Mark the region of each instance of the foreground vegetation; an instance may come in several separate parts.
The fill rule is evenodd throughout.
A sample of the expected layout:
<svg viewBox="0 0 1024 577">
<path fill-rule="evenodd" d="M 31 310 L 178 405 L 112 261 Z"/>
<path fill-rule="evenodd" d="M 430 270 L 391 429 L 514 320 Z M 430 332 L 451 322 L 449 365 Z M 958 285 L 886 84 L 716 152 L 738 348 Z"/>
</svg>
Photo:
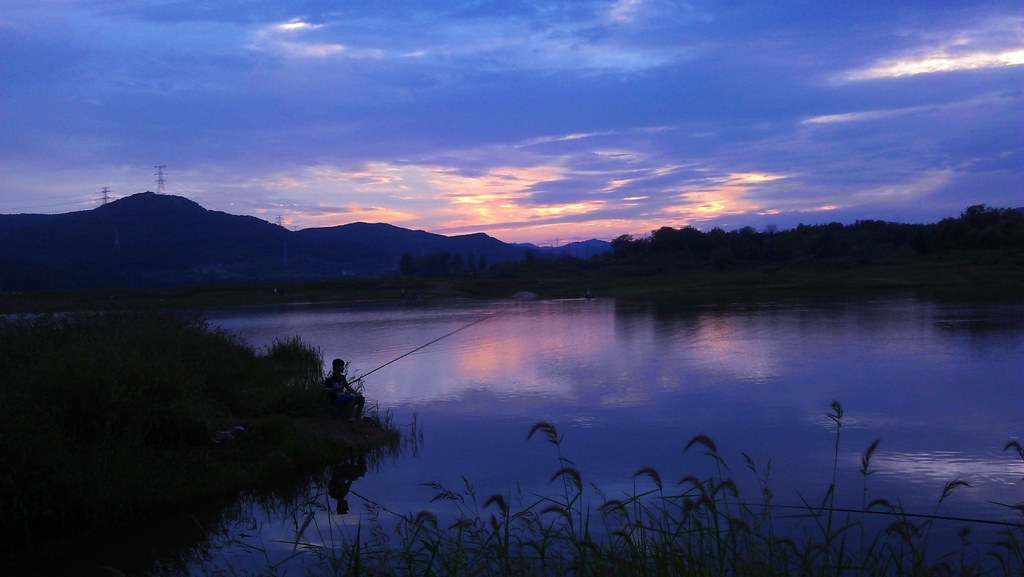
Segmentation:
<svg viewBox="0 0 1024 577">
<path fill-rule="evenodd" d="M 160 309 L 0 319 L 0 533 L 8 544 L 110 523 L 151 511 L 263 483 L 279 475 L 329 462 L 338 456 L 338 445 L 311 423 L 326 423 L 331 414 L 322 394 L 322 359 L 319 351 L 298 340 L 278 342 L 262 353 L 199 319 Z M 395 435 L 382 430 L 379 441 Z"/>
<path fill-rule="evenodd" d="M 860 457 L 863 503 L 853 510 L 836 506 L 836 478 L 844 411 L 838 402 L 828 414 L 835 425 L 835 458 L 831 484 L 817 497 L 806 496 L 801 506 L 776 505 L 771 486 L 771 462 L 759 467 L 744 454 L 746 469 L 757 478 L 760 494 L 753 500 L 743 498 L 712 438 L 695 436 L 684 449 L 704 452 L 714 473 L 704 478 L 685 476 L 676 484 L 649 467 L 636 472 L 633 486 L 650 488 L 611 498 L 594 485 L 588 485 L 572 461 L 562 454 L 562 438 L 550 423 L 537 423 L 528 434 L 547 440 L 557 451 L 557 468 L 551 480 L 556 489 L 551 495 L 525 495 L 519 490 L 481 498 L 468 481 L 455 490 L 433 483 L 434 501 L 448 505 L 415 514 L 398 515 L 378 504 L 367 503 L 368 523 L 346 528 L 337 520 L 330 535 L 318 534 L 309 523 L 318 512 L 330 514 L 331 506 L 326 496 L 304 514 L 294 512 L 293 525 L 304 529 L 295 535 L 296 550 L 313 558 L 311 574 L 342 576 L 535 576 L 558 575 L 595 576 L 1018 576 L 1024 574 L 1024 503 L 1005 505 L 1009 521 L 995 522 L 995 529 L 979 539 L 972 530 L 994 520 L 952 520 L 942 516 L 942 503 L 967 483 L 953 478 L 943 487 L 932 512 L 913 512 L 885 499 L 867 500 L 874 456 L 880 441 L 873 442 Z M 1007 458 L 1024 462 L 1024 451 L 1017 440 L 1006 444 Z M 256 570 L 261 574 L 284 574 L 287 564 Z M 335 543 L 334 533 L 347 534 L 347 542 Z M 947 533 L 958 528 L 951 546 Z"/>
</svg>

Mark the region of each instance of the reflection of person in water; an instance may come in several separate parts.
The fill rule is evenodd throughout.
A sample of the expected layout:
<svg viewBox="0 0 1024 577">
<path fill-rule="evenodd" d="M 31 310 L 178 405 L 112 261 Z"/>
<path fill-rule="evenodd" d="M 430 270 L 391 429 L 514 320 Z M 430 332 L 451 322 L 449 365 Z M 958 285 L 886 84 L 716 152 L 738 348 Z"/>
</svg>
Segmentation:
<svg viewBox="0 0 1024 577">
<path fill-rule="evenodd" d="M 364 476 L 367 471 L 365 457 L 361 456 L 346 461 L 333 467 L 332 476 L 328 488 L 329 496 L 337 500 L 337 514 L 342 515 L 346 514 L 349 510 L 349 505 L 346 499 L 352 484 L 355 480 Z"/>
</svg>

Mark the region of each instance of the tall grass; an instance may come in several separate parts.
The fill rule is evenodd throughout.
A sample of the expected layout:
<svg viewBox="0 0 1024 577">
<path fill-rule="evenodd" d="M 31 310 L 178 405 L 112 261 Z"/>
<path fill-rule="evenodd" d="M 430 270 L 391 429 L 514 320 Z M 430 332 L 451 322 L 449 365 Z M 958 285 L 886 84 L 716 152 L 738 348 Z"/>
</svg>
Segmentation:
<svg viewBox="0 0 1024 577">
<path fill-rule="evenodd" d="M 92 314 L 41 315 L 32 317 L 0 318 L 0 533 L 8 542 L 102 523 L 198 496 L 229 490 L 273 473 L 275 465 L 263 455 L 272 449 L 297 460 L 312 450 L 289 425 L 286 417 L 326 414 L 321 385 L 322 360 L 320 351 L 298 340 L 279 341 L 262 353 L 196 317 L 150 309 Z M 215 446 L 210 438 L 220 430 L 244 424 L 246 441 Z"/>
<path fill-rule="evenodd" d="M 800 506 L 776 505 L 771 488 L 771 463 L 759 468 L 747 454 L 744 463 L 757 480 L 760 494 L 751 502 L 742 497 L 713 439 L 699 434 L 683 450 L 700 451 L 712 462 L 714 473 L 707 477 L 685 476 L 675 483 L 649 467 L 635 472 L 636 486 L 651 487 L 619 497 L 605 495 L 597 486 L 586 483 L 581 472 L 562 452 L 563 439 L 549 423 L 537 423 L 527 437 L 545 439 L 555 450 L 553 494 L 527 496 L 518 487 L 503 494 L 480 496 L 466 478 L 457 489 L 431 483 L 435 501 L 447 503 L 454 513 L 449 522 L 428 511 L 401 515 L 368 501 L 366 522 L 350 529 L 348 540 L 335 546 L 310 546 L 323 575 L 472 576 L 576 575 L 581 576 L 897 576 L 1016 576 L 1024 575 L 1024 521 L 1003 523 L 991 543 L 974 544 L 969 527 L 961 530 L 959 551 L 939 550 L 930 530 L 942 519 L 941 504 L 965 482 L 955 479 L 946 484 L 934 510 L 915 514 L 881 498 L 868 503 L 866 498 L 872 458 L 879 445 L 873 442 L 861 456 L 864 498 L 860 509 L 839 508 L 835 505 L 836 476 L 818 499 L 805 498 Z M 835 402 L 829 415 L 835 426 L 837 455 L 843 418 L 842 406 Z M 1024 450 L 1015 440 L 1005 447 L 1024 460 Z M 1023 504 L 1005 505 L 1010 510 L 1024 514 Z"/>
</svg>

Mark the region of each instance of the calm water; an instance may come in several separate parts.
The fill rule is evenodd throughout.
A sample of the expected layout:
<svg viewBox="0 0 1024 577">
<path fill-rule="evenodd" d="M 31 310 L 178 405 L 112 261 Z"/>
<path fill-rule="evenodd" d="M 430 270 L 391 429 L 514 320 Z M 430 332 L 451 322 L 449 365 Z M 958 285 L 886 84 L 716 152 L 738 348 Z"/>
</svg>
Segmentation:
<svg viewBox="0 0 1024 577">
<path fill-rule="evenodd" d="M 752 306 L 684 306 L 663 302 L 625 303 L 601 299 L 507 303 L 331 309 L 317 308 L 215 313 L 210 320 L 260 348 L 294 334 L 323 349 L 326 362 L 337 356 L 351 362 L 350 374 L 367 372 L 440 336 L 485 317 L 489 318 L 371 375 L 366 382 L 367 394 L 395 413 L 397 422 L 411 422 L 414 413 L 424 434 L 420 447 L 354 481 L 348 514 L 332 520 L 353 526 L 366 515 L 364 498 L 403 513 L 433 508 L 428 481 L 460 489 L 465 475 L 481 496 L 509 492 L 518 483 L 526 493 L 553 493 L 548 481 L 558 466 L 553 447 L 537 439 L 525 441 L 531 424 L 545 419 L 565 435 L 564 453 L 578 465 L 585 478 L 613 498 L 634 490 L 633 474 L 642 467 L 653 466 L 667 479 L 710 473 L 710 462 L 697 451 L 682 453 L 687 440 L 700 433 L 713 437 L 748 499 L 757 500 L 756 480 L 743 464 L 742 451 L 760 465 L 771 459 L 776 503 L 799 505 L 801 496 L 820 502 L 831 478 L 836 428 L 826 416 L 833 399 L 845 407 L 839 462 L 838 495 L 842 505 L 860 507 L 862 495 L 859 456 L 874 439 L 883 439 L 874 459 L 868 499 L 883 497 L 915 511 L 932 514 L 946 482 L 958 479 L 971 483 L 942 504 L 941 514 L 1012 520 L 999 503 L 1024 501 L 1024 466 L 1002 447 L 1024 433 L 1024 307 L 1017 305 L 939 305 L 907 299 L 829 303 L 771 303 Z M 294 520 L 256 511 L 264 530 L 259 546 L 283 559 L 293 548 L 273 541 L 295 541 Z M 238 545 L 221 550 L 206 567 L 238 567 L 262 560 Z"/>
<path fill-rule="evenodd" d="M 525 440 L 531 425 L 544 419 L 564 434 L 563 453 L 577 464 L 585 479 L 613 498 L 634 491 L 633 474 L 642 467 L 655 467 L 666 480 L 711 473 L 711 462 L 698 451 L 682 452 L 688 440 L 698 433 L 713 437 L 747 500 L 758 500 L 755 476 L 743 465 L 742 451 L 761 466 L 772 460 L 772 485 L 777 505 L 822 500 L 831 478 L 836 427 L 825 415 L 834 399 L 845 408 L 839 458 L 838 505 L 861 507 L 860 455 L 875 438 L 883 440 L 873 462 L 868 499 L 882 497 L 917 512 L 934 513 L 945 483 L 957 479 L 971 483 L 942 504 L 940 514 L 1011 520 L 1004 508 L 991 504 L 1024 502 L 1024 466 L 1002 447 L 1024 434 L 1024 305 L 941 305 L 907 299 L 821 303 L 791 302 L 721 306 L 688 306 L 665 302 L 619 302 L 599 299 L 515 303 L 418 304 L 348 308 L 296 308 L 213 312 L 209 320 L 260 348 L 295 335 L 323 349 L 326 363 L 336 356 L 350 362 L 350 373 L 365 373 L 448 332 L 484 320 L 370 375 L 365 384 L 368 396 L 392 410 L 398 423 L 418 422 L 423 442 L 365 473 L 351 484 L 347 514 L 335 514 L 336 501 L 314 482 L 297 488 L 333 511 L 240 504 L 233 521 L 220 523 L 223 532 L 189 570 L 194 574 L 255 572 L 280 563 L 278 570 L 311 563 L 309 556 L 294 556 L 297 528 L 311 519 L 299 542 L 328 543 L 367 520 L 368 500 L 402 514 L 438 508 L 425 481 L 461 489 L 463 475 L 483 498 L 521 486 L 524 493 L 552 494 L 558 491 L 548 482 L 558 465 L 553 447 L 539 439 Z"/>
</svg>

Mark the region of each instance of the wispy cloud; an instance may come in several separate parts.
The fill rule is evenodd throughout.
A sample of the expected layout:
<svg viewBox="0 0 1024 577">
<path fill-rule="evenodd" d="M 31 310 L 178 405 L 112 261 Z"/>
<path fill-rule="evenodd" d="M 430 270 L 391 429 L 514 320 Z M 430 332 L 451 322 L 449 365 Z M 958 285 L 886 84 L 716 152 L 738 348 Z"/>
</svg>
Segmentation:
<svg viewBox="0 0 1024 577">
<path fill-rule="evenodd" d="M 963 100 L 957 100 L 935 104 L 888 109 L 879 109 L 814 116 L 801 120 L 800 124 L 812 127 L 816 125 L 821 126 L 900 119 L 906 117 L 934 117 L 942 115 L 949 115 L 978 114 L 987 109 L 1010 106 L 1014 106 L 1018 100 L 1011 95 L 1003 94 L 997 94 Z"/>
<path fill-rule="evenodd" d="M 272 25 L 271 28 L 283 32 L 293 32 L 309 30 L 314 30 L 323 26 L 319 24 L 312 24 L 298 19 L 294 19 L 287 22 Z"/>
<path fill-rule="evenodd" d="M 940 50 L 927 54 L 882 61 L 868 68 L 850 73 L 845 77 L 849 80 L 866 80 L 886 78 L 895 78 L 919 75 L 1024 65 L 1024 48 L 993 52 L 983 52 L 951 53 L 945 50 Z"/>
<path fill-rule="evenodd" d="M 1001 17 L 984 19 L 972 27 L 944 31 L 946 38 L 942 41 L 935 43 L 935 33 L 921 35 L 922 46 L 897 55 L 881 59 L 865 67 L 847 72 L 840 76 L 842 81 L 859 81 L 998 68 L 1024 65 L 1024 43 L 1022 39 L 1023 18 L 1018 15 L 1014 17 Z"/>
<path fill-rule="evenodd" d="M 916 113 L 937 110 L 939 106 L 921 106 L 917 107 L 910 107 L 898 109 L 884 109 L 835 114 L 816 116 L 805 119 L 800 122 L 803 124 L 834 124 L 869 121 L 881 120 L 903 116 Z"/>
<path fill-rule="evenodd" d="M 292 57 L 303 57 L 320 59 L 340 56 L 356 59 L 381 59 L 387 55 L 384 50 L 373 48 L 354 48 L 340 42 L 332 41 L 332 35 L 324 33 L 325 24 L 313 24 L 297 19 L 263 26 L 253 32 L 252 41 L 248 46 L 251 50 L 275 52 Z"/>
<path fill-rule="evenodd" d="M 122 195 L 154 187 L 151 165 L 170 165 L 169 191 L 194 198 L 212 209 L 277 217 L 297 227 L 371 220 L 436 231 L 493 232 L 508 240 L 615 236 L 692 223 L 701 227 L 878 217 L 883 208 L 917 220 L 946 216 L 971 204 L 1017 204 L 1024 176 L 1024 96 L 1020 90 L 1024 59 L 1020 10 L 997 1 L 980 0 L 967 9 L 931 3 L 893 10 L 887 5 L 841 3 L 794 11 L 751 4 L 724 9 L 716 3 L 649 0 L 447 4 L 313 3 L 285 0 L 271 4 L 98 0 L 57 3 L 14 2 L 0 10 L 0 54 L 6 55 L 0 145 L 0 213 L 30 207 L 61 211 L 54 198 L 95 198 L 103 185 Z"/>
<path fill-rule="evenodd" d="M 684 186 L 677 196 L 677 203 L 664 209 L 663 212 L 681 219 L 684 224 L 702 223 L 717 217 L 755 212 L 763 209 L 762 203 L 754 196 L 756 189 L 763 184 L 787 178 L 783 175 L 759 173 L 733 173 L 720 176 L 708 178 L 706 182 Z"/>
</svg>

